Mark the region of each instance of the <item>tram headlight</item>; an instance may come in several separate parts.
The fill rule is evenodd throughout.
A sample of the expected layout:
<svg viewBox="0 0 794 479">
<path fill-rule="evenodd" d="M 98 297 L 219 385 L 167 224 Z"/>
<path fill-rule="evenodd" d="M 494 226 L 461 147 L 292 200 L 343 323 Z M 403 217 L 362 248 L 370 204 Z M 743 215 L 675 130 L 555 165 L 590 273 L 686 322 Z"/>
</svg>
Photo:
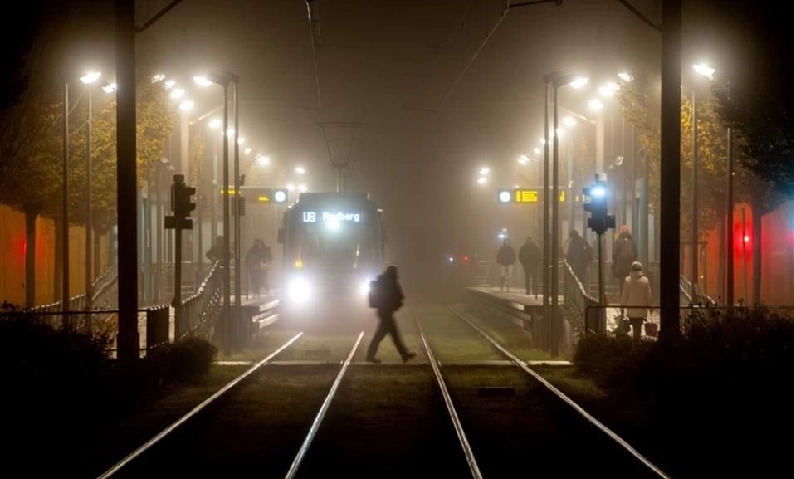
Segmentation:
<svg viewBox="0 0 794 479">
<path fill-rule="evenodd" d="M 309 283 L 305 279 L 297 278 L 292 280 L 289 284 L 288 294 L 293 301 L 300 302 L 304 302 L 309 299 L 310 293 L 310 287 Z"/>
<path fill-rule="evenodd" d="M 369 293 L 370 289 L 370 280 L 366 279 L 362 280 L 359 286 L 359 291 L 362 296 L 366 296 Z"/>
</svg>

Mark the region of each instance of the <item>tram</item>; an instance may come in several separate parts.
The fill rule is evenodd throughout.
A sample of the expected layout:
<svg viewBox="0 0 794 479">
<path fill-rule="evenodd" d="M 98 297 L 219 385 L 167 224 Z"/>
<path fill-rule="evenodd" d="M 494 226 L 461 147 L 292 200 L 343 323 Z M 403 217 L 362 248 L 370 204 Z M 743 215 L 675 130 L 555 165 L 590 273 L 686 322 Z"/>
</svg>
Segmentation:
<svg viewBox="0 0 794 479">
<path fill-rule="evenodd" d="M 370 197 L 368 193 L 302 193 L 297 202 L 288 207 L 283 216 L 281 226 L 278 232 L 278 242 L 283 246 L 282 283 L 282 293 L 280 303 L 281 314 L 293 315 L 302 311 L 320 314 L 326 309 L 337 306 L 353 306 L 366 308 L 370 281 L 374 280 L 384 269 L 388 261 L 388 251 L 382 211 Z"/>
</svg>

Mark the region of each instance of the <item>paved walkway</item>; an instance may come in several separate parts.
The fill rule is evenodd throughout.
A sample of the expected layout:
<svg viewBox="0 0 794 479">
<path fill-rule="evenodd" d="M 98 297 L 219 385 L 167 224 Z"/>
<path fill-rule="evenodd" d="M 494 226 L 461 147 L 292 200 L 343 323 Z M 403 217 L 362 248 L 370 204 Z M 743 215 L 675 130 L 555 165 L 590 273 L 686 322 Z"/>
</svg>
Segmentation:
<svg viewBox="0 0 794 479">
<path fill-rule="evenodd" d="M 533 295 L 526 295 L 523 288 L 513 288 L 509 291 L 502 291 L 496 286 L 477 286 L 467 288 L 473 291 L 483 292 L 500 299 L 512 301 L 527 306 L 542 306 L 543 302 L 543 294 Z M 558 303 L 562 305 L 564 297 L 563 295 L 559 295 Z"/>
<path fill-rule="evenodd" d="M 498 299 L 512 302 L 527 306 L 542 306 L 543 302 L 543 297 L 540 293 L 535 300 L 535 295 L 525 295 L 523 289 L 519 289 L 511 288 L 510 292 L 504 291 L 500 291 L 499 287 L 493 286 L 481 286 L 477 287 L 468 287 L 469 290 L 485 293 Z M 620 307 L 606 307 L 607 331 L 614 331 L 617 326 L 617 318 L 620 313 Z M 660 324 L 659 312 L 658 308 L 650 311 L 649 321 L 658 325 Z M 561 295 L 559 298 L 559 304 L 563 304 L 565 298 Z M 644 326 L 642 333 L 643 337 L 647 337 Z"/>
</svg>

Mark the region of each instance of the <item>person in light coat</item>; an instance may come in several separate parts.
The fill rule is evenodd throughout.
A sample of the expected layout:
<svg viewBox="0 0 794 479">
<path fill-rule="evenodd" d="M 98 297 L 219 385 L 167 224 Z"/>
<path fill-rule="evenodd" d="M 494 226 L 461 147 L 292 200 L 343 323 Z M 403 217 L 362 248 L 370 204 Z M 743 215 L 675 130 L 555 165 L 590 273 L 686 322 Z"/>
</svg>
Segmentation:
<svg viewBox="0 0 794 479">
<path fill-rule="evenodd" d="M 634 261 L 631 266 L 631 271 L 625 279 L 619 304 L 626 307 L 626 316 L 628 316 L 632 330 L 633 338 L 637 340 L 641 339 L 642 326 L 647 317 L 648 309 L 652 304 L 653 297 L 649 281 L 644 275 L 642 269 L 642 264 L 638 261 Z"/>
</svg>

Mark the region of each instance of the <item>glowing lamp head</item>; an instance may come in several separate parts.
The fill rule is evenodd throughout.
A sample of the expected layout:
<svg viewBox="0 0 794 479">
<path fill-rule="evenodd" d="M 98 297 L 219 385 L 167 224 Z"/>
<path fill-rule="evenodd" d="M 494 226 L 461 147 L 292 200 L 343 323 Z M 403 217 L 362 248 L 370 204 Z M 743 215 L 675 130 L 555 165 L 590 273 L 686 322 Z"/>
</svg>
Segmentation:
<svg viewBox="0 0 794 479">
<path fill-rule="evenodd" d="M 590 193 L 591 197 L 596 198 L 604 198 L 606 194 L 606 189 L 605 187 L 600 185 L 596 185 L 591 188 Z"/>
</svg>

